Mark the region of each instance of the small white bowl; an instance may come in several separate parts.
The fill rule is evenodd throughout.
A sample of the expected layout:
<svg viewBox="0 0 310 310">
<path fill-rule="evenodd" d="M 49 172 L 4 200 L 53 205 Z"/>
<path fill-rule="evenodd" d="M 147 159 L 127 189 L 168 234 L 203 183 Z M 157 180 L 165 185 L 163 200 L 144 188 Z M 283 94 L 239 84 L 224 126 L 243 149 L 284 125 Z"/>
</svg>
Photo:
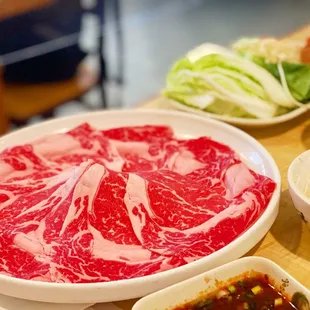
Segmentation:
<svg viewBox="0 0 310 310">
<path fill-rule="evenodd" d="M 310 291 L 277 265 L 270 260 L 260 257 L 248 257 L 239 259 L 227 264 L 209 271 L 187 280 L 147 296 L 139 300 L 131 310 L 171 310 L 183 304 L 209 294 L 213 292 L 224 285 L 241 279 L 245 276 L 257 273 L 267 274 L 272 282 L 279 291 L 289 298 L 297 298 L 302 295 L 309 306 L 310 295 Z M 309 309 L 307 307 L 303 309 Z"/>
<path fill-rule="evenodd" d="M 302 218 L 307 224 L 310 228 L 310 149 L 297 157 L 291 164 L 288 170 L 288 181 L 290 194 L 292 198 L 294 204 L 296 208 L 300 214 Z"/>
</svg>

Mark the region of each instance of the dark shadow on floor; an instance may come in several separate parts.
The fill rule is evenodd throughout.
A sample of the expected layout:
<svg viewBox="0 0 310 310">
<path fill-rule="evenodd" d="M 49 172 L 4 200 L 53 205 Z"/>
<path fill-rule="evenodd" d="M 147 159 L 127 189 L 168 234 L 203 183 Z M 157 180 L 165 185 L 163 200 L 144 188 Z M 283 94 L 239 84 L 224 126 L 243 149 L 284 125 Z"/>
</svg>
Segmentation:
<svg viewBox="0 0 310 310">
<path fill-rule="evenodd" d="M 246 130 L 250 135 L 255 136 L 256 139 L 260 139 L 275 136 L 277 136 L 286 132 L 296 127 L 310 118 L 310 111 L 290 121 L 276 125 L 270 126 L 270 127 L 254 129 L 250 129 Z M 305 134 L 308 134 L 310 139 L 310 129 L 307 130 L 309 131 Z M 310 140 L 309 142 L 310 145 Z"/>
<path fill-rule="evenodd" d="M 266 234 L 251 250 L 247 252 L 244 256 L 254 256 L 258 250 L 261 246 L 266 236 Z"/>
<path fill-rule="evenodd" d="M 310 149 L 310 124 L 308 125 L 307 125 L 302 134 L 302 135 L 301 139 L 304 146 L 305 146 L 306 150 Z"/>
<path fill-rule="evenodd" d="M 302 257 L 308 260 L 310 256 L 304 256 L 297 252 L 301 240 L 302 232 L 302 221 L 300 216 L 294 206 L 292 202 L 290 197 L 289 190 L 284 190 L 281 195 L 279 214 L 275 222 L 270 231 L 271 233 L 278 242 L 289 251 Z"/>
</svg>

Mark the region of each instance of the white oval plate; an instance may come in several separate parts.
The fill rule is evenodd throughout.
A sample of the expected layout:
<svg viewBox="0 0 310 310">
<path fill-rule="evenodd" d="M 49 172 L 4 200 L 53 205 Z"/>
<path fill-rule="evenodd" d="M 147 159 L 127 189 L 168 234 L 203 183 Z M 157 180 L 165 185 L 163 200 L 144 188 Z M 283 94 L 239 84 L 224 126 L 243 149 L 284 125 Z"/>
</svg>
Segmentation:
<svg viewBox="0 0 310 310">
<path fill-rule="evenodd" d="M 139 300 L 134 306 L 132 310 L 157 310 L 172 309 L 185 303 L 201 297 L 201 292 L 204 295 L 211 293 L 218 288 L 217 281 L 224 282 L 229 281 L 229 279 L 237 277 L 249 272 L 254 271 L 260 273 L 267 274 L 275 282 L 275 286 L 278 287 L 283 286 L 283 280 L 288 280 L 287 285 L 283 290 L 290 298 L 297 292 L 303 293 L 310 302 L 310 291 L 277 265 L 270 260 L 260 257 L 246 257 L 209 271 L 165 289 L 150 295 Z"/>
<path fill-rule="evenodd" d="M 179 110 L 199 115 L 204 117 L 216 119 L 233 125 L 247 127 L 265 127 L 274 125 L 289 121 L 303 114 L 309 110 L 309 109 L 301 107 L 296 109 L 289 113 L 269 119 L 256 119 L 242 118 L 219 115 L 201 110 L 190 107 L 180 103 L 174 100 L 169 99 L 169 101 L 173 107 Z"/>
<path fill-rule="evenodd" d="M 273 159 L 263 146 L 252 137 L 240 130 L 224 123 L 180 112 L 151 110 L 133 110 L 131 111 L 106 111 L 90 113 L 48 121 L 12 133 L 0 139 L 0 151 L 9 146 L 26 143 L 47 134 L 66 131 L 84 122 L 88 122 L 93 126 L 100 129 L 105 129 L 115 127 L 135 125 L 170 125 L 173 129 L 177 136 L 184 138 L 193 138 L 201 136 L 209 136 L 213 139 L 228 145 L 241 155 L 255 171 L 271 178 L 277 183 L 277 187 L 266 210 L 253 226 L 242 235 L 228 245 L 213 254 L 184 266 L 167 271 L 152 275 L 133 279 L 102 283 L 77 284 L 61 283 L 52 283 L 24 280 L 0 274 L 0 293 L 14 297 L 38 301 L 60 303 L 92 303 L 122 300 L 140 297 L 151 293 L 231 261 L 243 255 L 259 242 L 268 231 L 275 220 L 278 213 L 281 180 L 279 171 Z"/>
</svg>

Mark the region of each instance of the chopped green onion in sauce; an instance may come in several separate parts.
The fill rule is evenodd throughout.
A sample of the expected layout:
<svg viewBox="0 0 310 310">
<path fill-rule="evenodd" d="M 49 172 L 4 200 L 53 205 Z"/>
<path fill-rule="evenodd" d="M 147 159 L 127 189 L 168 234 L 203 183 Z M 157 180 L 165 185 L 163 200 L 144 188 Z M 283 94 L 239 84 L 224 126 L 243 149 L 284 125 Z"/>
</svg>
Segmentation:
<svg viewBox="0 0 310 310">
<path fill-rule="evenodd" d="M 262 288 L 258 285 L 254 287 L 250 290 L 254 293 L 252 294 L 255 294 L 256 295 L 261 292 Z"/>
<path fill-rule="evenodd" d="M 234 285 L 230 285 L 228 288 L 228 289 L 230 293 L 234 293 L 236 291 L 236 287 Z"/>
<path fill-rule="evenodd" d="M 238 281 L 220 289 L 209 295 L 204 299 L 197 300 L 175 308 L 172 310 L 249 310 L 295 310 L 297 309 L 287 298 L 277 291 L 275 289 L 270 283 L 267 276 L 259 274 L 254 277 L 245 278 L 241 281 Z"/>
</svg>

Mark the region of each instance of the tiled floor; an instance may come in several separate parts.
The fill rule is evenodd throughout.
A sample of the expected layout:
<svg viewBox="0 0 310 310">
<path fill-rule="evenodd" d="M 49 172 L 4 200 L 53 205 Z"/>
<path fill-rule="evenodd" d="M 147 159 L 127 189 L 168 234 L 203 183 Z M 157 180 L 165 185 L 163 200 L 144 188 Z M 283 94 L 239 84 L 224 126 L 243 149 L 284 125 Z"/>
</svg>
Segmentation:
<svg viewBox="0 0 310 310">
<path fill-rule="evenodd" d="M 124 39 L 124 67 L 125 83 L 122 89 L 112 86 L 108 87 L 110 107 L 119 107 L 118 98 L 122 98 L 122 107 L 130 107 L 157 94 L 164 85 L 166 72 L 173 62 L 180 57 L 189 49 L 198 44 L 207 41 L 225 45 L 229 45 L 234 40 L 241 36 L 262 35 L 269 35 L 282 36 L 309 22 L 310 0 L 122 0 L 121 5 L 123 13 L 122 24 Z M 107 26 L 108 59 L 110 71 L 113 75 L 116 66 L 115 55 L 115 46 L 113 38 L 113 27 Z M 77 113 L 84 109 L 77 105 L 71 104 L 60 109 L 58 115 Z M 91 95 L 91 101 L 95 102 L 95 96 Z"/>
</svg>

